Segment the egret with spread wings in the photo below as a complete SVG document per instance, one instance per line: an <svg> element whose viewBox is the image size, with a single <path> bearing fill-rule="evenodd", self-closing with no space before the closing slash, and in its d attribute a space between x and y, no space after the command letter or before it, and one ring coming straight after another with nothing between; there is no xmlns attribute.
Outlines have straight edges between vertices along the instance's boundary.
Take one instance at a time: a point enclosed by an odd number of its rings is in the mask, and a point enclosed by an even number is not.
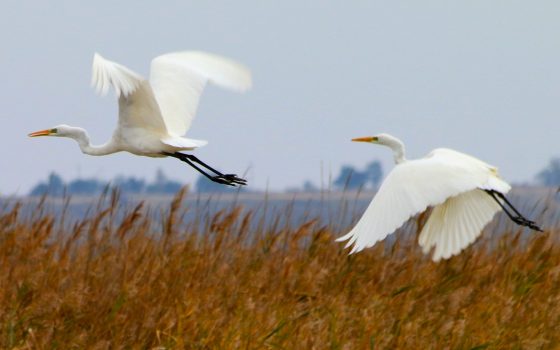
<svg viewBox="0 0 560 350"><path fill-rule="evenodd" d="M87 131L81 128L62 125L28 134L32 137L41 136L53 136L68 137L77 141L82 152L89 155L101 156L123 151L143 156L154 157L173 157L185 162L214 182L233 186L247 184L245 180L233 174L223 174L194 156L182 151L192 151L207 144L206 141L191 139L182 136L188 131L196 113L200 95L208 82L233 90L242 92L251 88L251 74L247 68L229 59L208 53L195 51L167 53L152 59L150 77L149 81L131 70L117 63L105 59L98 54L94 55L92 74L92 84L100 94L106 94L111 85L118 95L119 111L118 125L109 141L99 146L91 145Z"/></svg>
<svg viewBox="0 0 560 350"><path fill-rule="evenodd" d="M432 211L419 236L419 243L426 254L434 247L433 260L447 259L456 254L473 242L480 234L482 230L499 210L503 209L507 216L516 223L538 231L542 231L534 222L525 218L509 201L505 195L512 187L500 177L496 168L472 156L449 149L435 149L424 158L406 161L404 145L399 139L387 134L381 134L376 136L356 138L354 141L385 145L392 149L396 165L383 182L363 216L349 233L341 237L336 241L348 241L346 247L353 245L351 253L355 253L373 245L393 232L411 217L432 207Z"/></svg>

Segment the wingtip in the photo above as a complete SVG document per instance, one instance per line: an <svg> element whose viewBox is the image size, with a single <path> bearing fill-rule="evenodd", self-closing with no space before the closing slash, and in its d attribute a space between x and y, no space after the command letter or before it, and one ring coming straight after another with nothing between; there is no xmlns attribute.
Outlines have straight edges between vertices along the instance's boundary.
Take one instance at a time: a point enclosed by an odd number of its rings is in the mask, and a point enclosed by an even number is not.
<svg viewBox="0 0 560 350"><path fill-rule="evenodd" d="M107 94L111 86L114 88L117 97L122 95L126 97L135 91L143 78L141 76L127 68L115 62L113 62L104 58L96 51L93 58L91 86L95 88L96 93L102 96Z"/></svg>
<svg viewBox="0 0 560 350"><path fill-rule="evenodd" d="M233 62L238 68L238 75L234 83L233 81L229 84L224 85L231 90L238 93L245 93L253 88L253 83L252 74L249 68L239 63Z"/></svg>
<svg viewBox="0 0 560 350"><path fill-rule="evenodd" d="M104 60L103 56L101 56L98 52L94 52L93 59L94 65L96 61L97 62Z"/></svg>
<svg viewBox="0 0 560 350"><path fill-rule="evenodd" d="M354 245L349 253L349 255L355 254L356 253L362 250L359 246L358 248L358 245Z"/></svg>
<svg viewBox="0 0 560 350"><path fill-rule="evenodd" d="M245 83L243 84L242 91L244 93L252 89L253 87L253 80L252 71L246 66L240 63L238 63L238 64L244 72L245 78L244 76Z"/></svg>
<svg viewBox="0 0 560 350"><path fill-rule="evenodd" d="M342 242L346 241L352 237L352 232L350 232L346 234L335 239L336 242Z"/></svg>

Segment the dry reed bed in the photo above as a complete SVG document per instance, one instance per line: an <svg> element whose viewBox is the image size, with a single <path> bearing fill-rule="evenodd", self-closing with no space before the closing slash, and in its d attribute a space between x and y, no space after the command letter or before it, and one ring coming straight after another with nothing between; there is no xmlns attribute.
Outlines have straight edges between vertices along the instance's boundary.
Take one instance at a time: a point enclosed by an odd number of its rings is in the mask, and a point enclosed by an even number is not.
<svg viewBox="0 0 560 350"><path fill-rule="evenodd" d="M396 243L390 247L380 244L357 255L350 256L333 239L340 234L311 221L294 228L283 226L281 215L270 223L250 224L260 219L237 208L217 214L209 219L203 232L180 225L182 192L175 199L166 218L156 229L141 205L128 211L124 218L117 220L118 194L100 202L94 214L66 231L61 220L41 214L40 204L32 217L23 218L17 206L0 214L0 347L26 349L238 349L392 349L396 348L505 349L554 348L560 346L560 245L552 239L558 232L558 228L531 236L527 243L520 243L520 232L505 232L492 250L488 240L480 241L457 257L437 264L421 254L411 234L399 233Z"/></svg>

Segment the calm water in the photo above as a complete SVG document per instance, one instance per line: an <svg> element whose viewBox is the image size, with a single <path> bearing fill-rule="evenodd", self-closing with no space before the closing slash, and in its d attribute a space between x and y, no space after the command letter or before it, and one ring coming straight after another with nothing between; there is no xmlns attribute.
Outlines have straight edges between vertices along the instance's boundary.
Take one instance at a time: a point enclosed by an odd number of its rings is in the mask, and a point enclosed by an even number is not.
<svg viewBox="0 0 560 350"><path fill-rule="evenodd" d="M270 226L278 217L280 225L292 225L296 226L313 219L317 219L317 224L331 227L337 232L343 232L353 225L365 210L374 194L373 192L350 192L346 193L332 192L320 193L275 193L203 194L192 193L186 195L182 203L183 220L186 225L197 225L203 228L215 214L221 211L228 211L235 207L241 207L243 212L251 211L253 224L264 223ZM530 187L514 188L508 196L513 204L527 217L536 221L543 227L560 227L560 195L556 189ZM76 197L68 199L52 198L46 199L41 215L50 214L60 217L65 210L65 222L70 225L89 217L110 205L109 199L100 202L99 198L83 197ZM162 215L167 215L173 196L133 196L121 195L116 215L117 219L129 212L140 203L143 203L143 213L152 217L156 223L160 224ZM37 208L40 198L24 197L26 198L0 198L0 204L4 211L19 201L22 205L21 217L26 218L32 215L39 215ZM491 224L501 229L515 227L503 213L499 213Z"/></svg>

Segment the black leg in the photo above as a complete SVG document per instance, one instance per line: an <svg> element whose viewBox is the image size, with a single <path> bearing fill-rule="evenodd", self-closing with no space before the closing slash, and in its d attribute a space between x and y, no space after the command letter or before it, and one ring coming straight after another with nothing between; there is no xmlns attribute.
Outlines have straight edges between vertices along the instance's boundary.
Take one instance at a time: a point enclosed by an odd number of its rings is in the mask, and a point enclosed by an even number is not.
<svg viewBox="0 0 560 350"><path fill-rule="evenodd" d="M503 199L506 204L510 207L520 220L524 221L526 225L532 229L542 232L544 231L535 223L535 222L524 217L511 203L505 196L505 195L497 191L497 195L502 199Z"/></svg>
<svg viewBox="0 0 560 350"><path fill-rule="evenodd" d="M522 215L509 201L502 193L492 190L485 190L485 192L489 194L500 206L509 218L518 225L525 226L537 231L544 232L534 221L529 220ZM511 213L509 211L506 207L499 199L500 197L514 212L515 216Z"/></svg>
<svg viewBox="0 0 560 350"><path fill-rule="evenodd" d="M231 186L240 185L246 185L246 180L238 178L238 177L232 174L225 175L221 173L202 162L197 158L191 155L180 153L179 152L171 153L163 152L164 155L176 158L188 164L203 175L209 179L214 182ZM196 162L215 173L217 176L212 176L195 164L194 162Z"/></svg>
<svg viewBox="0 0 560 350"><path fill-rule="evenodd" d="M233 174L223 174L202 161L198 158L196 156L189 154L184 156L186 156L192 161L197 163L216 174L221 178L231 182L234 183L241 185L246 185L247 181L244 179L237 177L237 175Z"/></svg>
<svg viewBox="0 0 560 350"><path fill-rule="evenodd" d="M192 161L197 163L201 165L207 169L211 171L220 176L221 176L225 175L223 174L202 161L194 155L190 154L185 154L185 156L189 158Z"/></svg>
<svg viewBox="0 0 560 350"><path fill-rule="evenodd" d="M491 191L487 191L494 200L499 204L502 209L511 220L520 225L525 225L528 221L523 218L519 216L515 216L509 212L508 208L498 199L495 193Z"/></svg>
<svg viewBox="0 0 560 350"><path fill-rule="evenodd" d="M496 192L496 195L503 199L506 204L514 211L514 213L521 217L522 217L522 215L509 201L502 193L498 192Z"/></svg>
<svg viewBox="0 0 560 350"><path fill-rule="evenodd" d="M186 155L179 153L172 154L170 153L165 154L167 155L176 158L188 164L192 167L210 180L218 183L232 186L236 186L230 182L225 180L218 176L212 176L207 173L195 164L189 160L189 159Z"/></svg>

